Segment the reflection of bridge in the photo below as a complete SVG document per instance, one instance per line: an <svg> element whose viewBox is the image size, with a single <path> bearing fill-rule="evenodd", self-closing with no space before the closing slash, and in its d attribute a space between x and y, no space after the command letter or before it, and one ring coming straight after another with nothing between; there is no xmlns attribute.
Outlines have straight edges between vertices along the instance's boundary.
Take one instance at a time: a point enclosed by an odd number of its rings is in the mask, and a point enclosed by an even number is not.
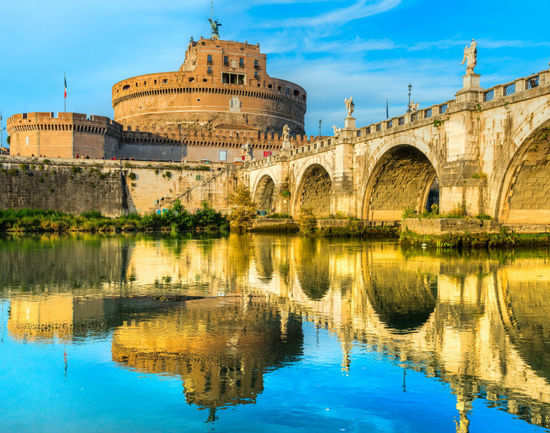
<svg viewBox="0 0 550 433"><path fill-rule="evenodd" d="M429 258L405 258L390 245L374 250L366 247L354 249L330 245L320 240L293 239L287 246L279 239L260 238L257 243L256 268L250 275L250 286L266 296L270 303L280 305L281 317L297 315L335 333L341 341L343 352L342 368L348 369L352 363L350 352L353 342L366 343L370 349L397 358L401 363L448 382L456 395L462 432L468 431L468 414L472 407L472 401L480 394L509 412L537 425L550 427L550 364L548 330L550 326L548 306L544 299L550 288L550 270L541 259L498 268L497 263L485 261L470 263L471 269L463 276L466 262ZM305 242L317 243L315 256L299 254ZM265 269L281 269L286 269L285 276L275 272L267 279ZM270 257L272 264L259 264L260 260ZM317 287L325 288L323 293L314 293ZM507 403L498 402L503 396L507 396ZM327 269L326 273L320 274L319 269Z"/></svg>
<svg viewBox="0 0 550 433"><path fill-rule="evenodd" d="M439 192L440 208L443 213L465 210L468 215L488 214L506 224L550 224L550 69L541 73L485 90L471 84L458 92L454 100L361 128L355 128L354 119L333 137L282 153L271 158L250 163L245 172L256 202L266 209L297 216L302 208L310 208L318 217L339 213L375 222L400 220L405 209L421 211L426 207L430 190Z"/></svg>

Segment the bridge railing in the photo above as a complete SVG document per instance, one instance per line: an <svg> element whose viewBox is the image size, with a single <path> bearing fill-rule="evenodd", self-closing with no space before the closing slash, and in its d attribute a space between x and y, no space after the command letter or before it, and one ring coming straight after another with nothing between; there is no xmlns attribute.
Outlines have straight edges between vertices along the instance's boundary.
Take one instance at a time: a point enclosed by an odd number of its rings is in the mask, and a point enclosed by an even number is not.
<svg viewBox="0 0 550 433"><path fill-rule="evenodd" d="M415 111L403 114L359 128L357 132L357 137L366 137L380 134L382 135L391 131L410 128L423 121L435 121L439 117L453 111L458 103L455 98L442 103L434 105ZM506 98L513 99L513 95L523 95L538 88L543 87L550 86L550 70L546 70L538 73L523 77L507 83L501 84L485 89L481 89L478 102L479 104L478 109L483 110L487 103L493 103L506 102Z"/></svg>

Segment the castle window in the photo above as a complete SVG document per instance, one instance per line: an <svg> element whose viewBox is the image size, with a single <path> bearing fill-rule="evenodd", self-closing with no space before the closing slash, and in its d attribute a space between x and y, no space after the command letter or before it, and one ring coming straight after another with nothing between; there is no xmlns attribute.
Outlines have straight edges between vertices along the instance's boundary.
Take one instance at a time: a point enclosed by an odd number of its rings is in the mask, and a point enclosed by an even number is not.
<svg viewBox="0 0 550 433"><path fill-rule="evenodd" d="M212 65L213 64L213 60L212 55L208 55L207 58L207 63L208 65Z"/></svg>
<svg viewBox="0 0 550 433"><path fill-rule="evenodd" d="M447 112L448 108L448 104L442 104L440 107L440 114L443 114Z"/></svg>
<svg viewBox="0 0 550 433"><path fill-rule="evenodd" d="M285 91L287 97L288 96L290 95L290 89L288 88L286 88L286 93Z"/></svg>
<svg viewBox="0 0 550 433"><path fill-rule="evenodd" d="M228 56L224 56L224 66L229 66L229 60Z"/></svg>
<svg viewBox="0 0 550 433"><path fill-rule="evenodd" d="M189 77L188 81L190 82L194 82L194 77Z"/></svg>
<svg viewBox="0 0 550 433"><path fill-rule="evenodd" d="M260 77L258 72L257 71L254 73L254 77L256 80L260 80Z"/></svg>
<svg viewBox="0 0 550 433"><path fill-rule="evenodd" d="M244 62L244 58L241 57L239 61L239 66L240 68L244 68L245 66Z"/></svg>
<svg viewBox="0 0 550 433"><path fill-rule="evenodd" d="M297 97L301 94L300 93L298 90L294 90L294 96Z"/></svg>
<svg viewBox="0 0 550 433"><path fill-rule="evenodd" d="M260 69L259 61L258 60L254 60L254 68L256 69Z"/></svg>
<svg viewBox="0 0 550 433"><path fill-rule="evenodd" d="M240 85L244 85L244 75L239 74L238 77L238 84Z"/></svg>
<svg viewBox="0 0 550 433"><path fill-rule="evenodd" d="M209 74L212 74L213 73L212 69L213 68L209 66L207 70L208 75Z"/></svg>
<svg viewBox="0 0 550 433"><path fill-rule="evenodd" d="M227 151L225 150L220 150L219 153L219 160L222 161L227 161Z"/></svg>
<svg viewBox="0 0 550 433"><path fill-rule="evenodd" d="M147 81L144 81L143 85L144 84L145 87L147 85Z"/></svg>
<svg viewBox="0 0 550 433"><path fill-rule="evenodd" d="M130 89L130 85L125 85L123 88L123 90L127 90Z"/></svg>
<svg viewBox="0 0 550 433"><path fill-rule="evenodd" d="M223 73L222 76L222 80L223 84L229 84L230 80L229 78L229 74L227 73Z"/></svg>
<svg viewBox="0 0 550 433"><path fill-rule="evenodd" d="M271 89L272 89L273 85L272 87L272 84L268 84L268 88Z"/></svg>
<svg viewBox="0 0 550 433"><path fill-rule="evenodd" d="M165 84L169 83L168 82L168 79L164 79L161 81Z"/></svg>
<svg viewBox="0 0 550 433"><path fill-rule="evenodd" d="M424 113L424 117L427 118L433 117L432 116L432 109L430 108L431 109L426 109Z"/></svg>
<svg viewBox="0 0 550 433"><path fill-rule="evenodd" d="M280 86L278 86L278 91L281 92L282 91L282 87Z"/></svg>

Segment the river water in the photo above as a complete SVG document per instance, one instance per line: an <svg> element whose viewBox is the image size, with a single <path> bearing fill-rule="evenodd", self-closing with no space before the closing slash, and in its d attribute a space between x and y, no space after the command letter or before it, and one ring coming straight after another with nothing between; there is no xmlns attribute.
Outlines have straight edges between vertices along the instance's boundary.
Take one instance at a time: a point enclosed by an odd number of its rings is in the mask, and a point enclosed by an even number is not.
<svg viewBox="0 0 550 433"><path fill-rule="evenodd" d="M73 237L13 238L0 240L0 388L1 432L434 432L542 432L550 425L550 254L544 250L465 254L401 250L395 243L308 239L298 237L233 235L226 239L205 240L141 237Z"/></svg>

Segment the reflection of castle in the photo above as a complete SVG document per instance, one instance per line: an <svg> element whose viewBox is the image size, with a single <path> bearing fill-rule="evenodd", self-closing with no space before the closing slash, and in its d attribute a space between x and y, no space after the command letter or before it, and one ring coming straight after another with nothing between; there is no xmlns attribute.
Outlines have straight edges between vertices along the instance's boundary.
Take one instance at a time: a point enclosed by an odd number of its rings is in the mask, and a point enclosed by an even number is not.
<svg viewBox="0 0 550 433"><path fill-rule="evenodd" d="M148 373L163 373L182 376L185 393L188 403L213 410L229 405L254 403L258 394L263 391L263 376L268 370L294 360L302 353L302 338L301 322L290 316L283 322L268 305L257 303L251 298L229 298L207 299L186 302L184 306L168 314L159 315L146 320L126 323L114 332L112 346L113 360Z"/></svg>
<svg viewBox="0 0 550 433"><path fill-rule="evenodd" d="M300 354L302 341L300 320L308 320L337 334L343 350L342 368L353 374L352 345L358 343L391 356L409 367L447 382L457 397L458 431L467 432L473 399L482 397L512 414L540 426L550 426L550 307L546 299L550 284L550 268L543 258L518 258L504 265L495 260L406 256L392 244L337 243L319 239L259 236L251 237L233 236L210 243L139 240L126 245L127 260L114 260L117 269L125 262L127 271L112 274L128 280L121 290L140 293L160 282L153 292L167 287L193 289L192 281L204 288L204 295L238 295L233 297L186 302L168 302L164 299L109 299L93 291L94 296L85 296L86 290L76 295L10 295L11 309L8 327L11 335L21 340L58 337L67 339L76 334L85 335L97 329L114 329L112 359L141 371L181 376L188 402L210 409L253 401L263 389L263 373ZM59 250L71 247L67 244L52 250L52 259L71 256ZM70 275L86 276L68 263ZM94 260L92 256L80 254L75 259Z"/></svg>

